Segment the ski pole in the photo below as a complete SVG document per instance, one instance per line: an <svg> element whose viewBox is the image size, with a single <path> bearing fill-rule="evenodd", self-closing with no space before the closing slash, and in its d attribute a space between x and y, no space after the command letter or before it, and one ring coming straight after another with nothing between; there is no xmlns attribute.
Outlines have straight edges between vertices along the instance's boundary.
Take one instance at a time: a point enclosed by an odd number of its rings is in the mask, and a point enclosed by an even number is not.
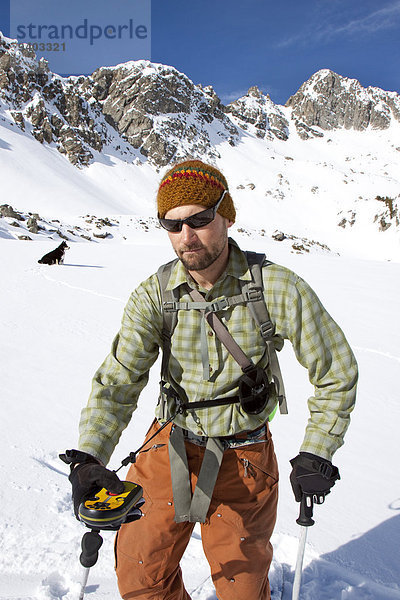
<svg viewBox="0 0 400 600"><path fill-rule="evenodd" d="M83 535L81 543L82 552L80 556L80 562L83 568L83 571L81 584L81 588L78 600L83 600L86 586L89 574L90 568L96 564L98 557L98 552L103 542L103 540L97 529L93 529L89 532L87 532Z"/></svg>
<svg viewBox="0 0 400 600"><path fill-rule="evenodd" d="M295 520L300 526L300 532L299 545L296 564L292 596L292 600L298 600L300 591L302 571L303 562L307 535L308 527L314 525L315 521L312 519L313 513L313 497L309 495L303 494L300 505L299 517Z"/></svg>
<svg viewBox="0 0 400 600"><path fill-rule="evenodd" d="M87 568L83 568L82 572L81 587L78 600L83 600L86 586L88 579L90 569L89 567Z"/></svg>

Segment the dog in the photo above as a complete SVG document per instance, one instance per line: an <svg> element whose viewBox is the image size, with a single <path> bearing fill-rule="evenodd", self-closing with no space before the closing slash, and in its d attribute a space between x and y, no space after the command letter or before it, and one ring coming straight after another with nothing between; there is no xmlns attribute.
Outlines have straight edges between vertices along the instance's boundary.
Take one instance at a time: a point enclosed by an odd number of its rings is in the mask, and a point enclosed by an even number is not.
<svg viewBox="0 0 400 600"><path fill-rule="evenodd" d="M51 265L56 264L62 264L64 261L64 257L66 250L70 248L64 240L57 248L46 254L42 258L38 260L38 263Z"/></svg>

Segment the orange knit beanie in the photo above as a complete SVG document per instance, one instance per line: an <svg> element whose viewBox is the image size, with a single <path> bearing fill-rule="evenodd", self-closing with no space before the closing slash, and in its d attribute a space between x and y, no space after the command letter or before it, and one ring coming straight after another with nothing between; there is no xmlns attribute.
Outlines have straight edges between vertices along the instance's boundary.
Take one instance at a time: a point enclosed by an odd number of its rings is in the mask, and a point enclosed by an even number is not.
<svg viewBox="0 0 400 600"><path fill-rule="evenodd" d="M159 186L157 197L158 217L163 218L168 211L176 207L188 204L198 204L208 208L216 204L224 191L229 189L226 179L218 169L199 160L189 160L177 164L164 175ZM224 217L234 223L236 214L232 199L228 191L217 211Z"/></svg>

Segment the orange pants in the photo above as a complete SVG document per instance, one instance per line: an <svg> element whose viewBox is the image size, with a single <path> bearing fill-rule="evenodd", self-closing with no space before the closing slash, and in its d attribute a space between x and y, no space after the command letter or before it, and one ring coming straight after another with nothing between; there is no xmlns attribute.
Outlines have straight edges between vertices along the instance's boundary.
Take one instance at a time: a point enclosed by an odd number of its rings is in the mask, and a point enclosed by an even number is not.
<svg viewBox="0 0 400 600"><path fill-rule="evenodd" d="M272 441L268 433L269 440L225 451L206 521L201 527L202 543L206 557L210 565L213 582L219 600L270 600L268 574L273 552L269 540L275 524L278 493L278 469ZM140 453L135 464L130 468L127 479L139 483L144 489L145 503L143 507L144 516L136 522L123 525L118 533L116 541L116 570L121 597L125 600L136 598L144 600L191 600L184 586L179 563L190 539L195 524L187 522L179 523L174 522L174 513L168 447L168 442L171 426L167 426L150 444L148 449ZM185 440L193 492L200 468L205 448ZM155 421L150 429L146 439L160 427Z"/></svg>

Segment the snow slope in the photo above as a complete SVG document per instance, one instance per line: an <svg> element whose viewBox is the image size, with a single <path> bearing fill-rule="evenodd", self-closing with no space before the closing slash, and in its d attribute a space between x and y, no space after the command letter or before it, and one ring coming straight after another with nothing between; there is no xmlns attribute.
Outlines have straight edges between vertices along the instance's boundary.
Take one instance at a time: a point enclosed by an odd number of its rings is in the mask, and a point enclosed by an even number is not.
<svg viewBox="0 0 400 600"><path fill-rule="evenodd" d="M86 242L71 244L63 266L49 267L37 264L37 259L56 244L46 239L25 242L0 239L0 273L2 318L0 322L2 389L0 419L2 424L0 501L3 508L0 524L0 600L75 600L79 589L79 543L85 528L73 518L66 467L58 458L58 453L76 445L78 416L89 392L92 375L109 348L131 288L173 255L165 235L160 230L139 230L125 240L121 238L95 244ZM344 445L334 457L342 476L324 505L315 509L316 525L309 530L301 599L306 600L400 600L399 536L400 532L400 493L398 483L398 455L400 333L398 307L400 267L399 263L313 253L309 255L294 254L289 246L271 241L268 237L241 235L237 232L233 235L243 248L265 251L273 261L284 264L299 273L312 285L333 317L340 323L356 353L360 368L358 404ZM289 416L277 416L271 424L281 471L279 515L273 541L276 552L271 572L273 599L290 600L297 546L297 508L288 482L289 461L298 451L307 417L306 399L311 389L306 374L296 361L290 347L285 347L280 358L288 392ZM111 465L116 468L122 458L139 446L153 413L157 395L158 367L157 363L132 420L112 458ZM216 600L196 528L182 565L187 588L194 600ZM106 532L98 563L91 571L86 598L104 600L118 597L113 568L112 534Z"/></svg>

